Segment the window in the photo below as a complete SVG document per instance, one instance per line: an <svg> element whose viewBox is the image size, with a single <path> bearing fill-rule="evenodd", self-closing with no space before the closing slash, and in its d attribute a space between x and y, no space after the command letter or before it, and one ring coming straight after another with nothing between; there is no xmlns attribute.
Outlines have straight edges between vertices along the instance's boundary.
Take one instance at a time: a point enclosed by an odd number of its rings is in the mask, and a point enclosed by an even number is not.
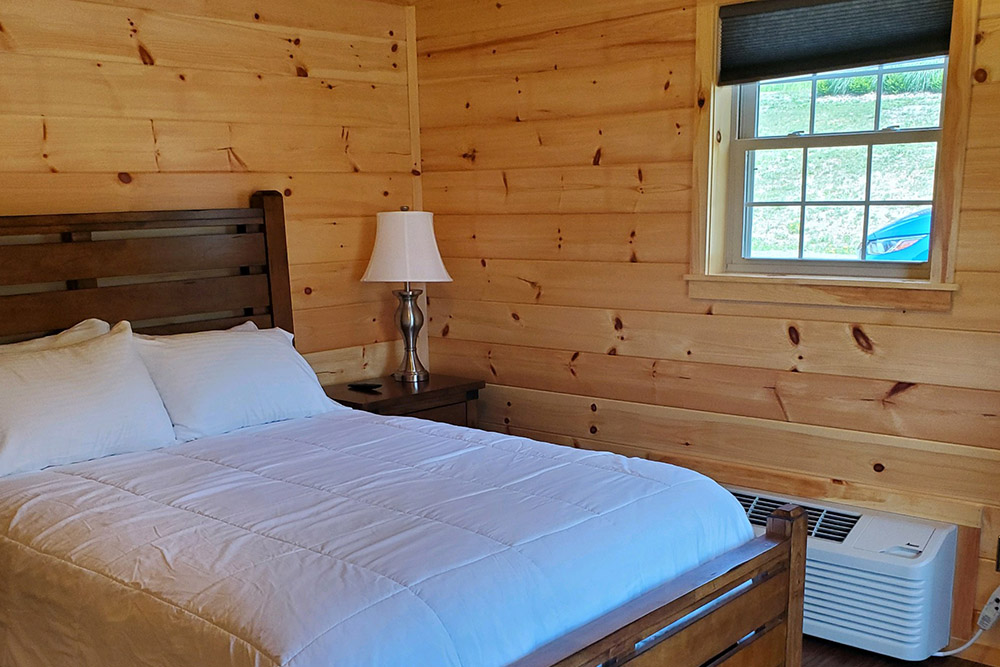
<svg viewBox="0 0 1000 667"><path fill-rule="evenodd" d="M686 277L689 297L702 300L948 311L952 306L959 211L968 129L963 117L971 99L978 4L938 0L701 0L696 6L696 134L694 153L691 269Z"/></svg>
<svg viewBox="0 0 1000 667"><path fill-rule="evenodd" d="M839 275L891 278L928 278L935 168L941 129L946 57L936 57L742 84L734 92L726 212L726 272Z"/></svg>

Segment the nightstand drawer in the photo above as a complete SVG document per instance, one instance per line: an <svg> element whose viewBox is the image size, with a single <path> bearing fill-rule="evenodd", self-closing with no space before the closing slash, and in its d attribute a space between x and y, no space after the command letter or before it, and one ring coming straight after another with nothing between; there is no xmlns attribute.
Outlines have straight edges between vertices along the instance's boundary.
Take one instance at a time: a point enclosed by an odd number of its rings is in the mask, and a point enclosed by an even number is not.
<svg viewBox="0 0 1000 667"><path fill-rule="evenodd" d="M451 424L461 426L469 426L467 415L467 402L458 403L407 413L404 415L413 417Z"/></svg>

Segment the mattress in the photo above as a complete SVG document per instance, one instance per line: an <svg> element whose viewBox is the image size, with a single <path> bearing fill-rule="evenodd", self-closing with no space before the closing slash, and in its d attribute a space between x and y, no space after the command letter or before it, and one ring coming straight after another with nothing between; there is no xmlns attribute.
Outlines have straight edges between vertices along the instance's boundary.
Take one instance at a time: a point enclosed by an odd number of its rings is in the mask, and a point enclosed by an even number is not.
<svg viewBox="0 0 1000 667"><path fill-rule="evenodd" d="M345 410L189 442L150 452L122 455L0 479L0 666L163 666L496 665L506 664L660 584L754 537L739 502L708 478L679 467L418 420Z"/></svg>

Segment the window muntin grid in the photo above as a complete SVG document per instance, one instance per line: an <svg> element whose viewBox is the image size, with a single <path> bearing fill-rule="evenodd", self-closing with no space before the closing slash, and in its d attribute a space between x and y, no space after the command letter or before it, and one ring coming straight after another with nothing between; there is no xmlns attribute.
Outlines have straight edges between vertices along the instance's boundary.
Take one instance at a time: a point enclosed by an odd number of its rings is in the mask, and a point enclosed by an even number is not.
<svg viewBox="0 0 1000 667"><path fill-rule="evenodd" d="M730 183L742 184L741 195L729 204L727 243L727 270L772 273L812 273L826 275L868 275L888 277L926 277L930 262L875 261L867 257L868 234L893 220L888 218L889 210L901 216L933 205L934 162L940 136L946 59L942 57L834 72L828 72L739 86L733 117L733 139L730 149ZM872 112L869 125L853 131L829 131L823 126L817 127L818 90L823 82L853 80L866 80L871 88ZM810 197L810 161L828 151L863 152L864 176L852 197ZM885 91L892 75L921 75L938 74L941 84L934 125L928 122L905 122L885 125L880 121L899 118L899 108L891 108L900 100ZM821 207L838 208L852 219L861 211L856 240L857 256L822 256L809 252L809 220ZM761 127L760 88L777 84L809 87L808 114L800 113L795 127L776 128L789 131L780 135L773 126ZM897 146L907 146L920 157L924 172L915 196L885 196L880 185L879 156ZM754 253L754 221L768 209L786 214L793 209L799 214L795 252L764 257ZM757 161L769 151L797 152L801 160L797 193L778 197L759 197L761 181ZM849 225L846 216L840 226Z"/></svg>

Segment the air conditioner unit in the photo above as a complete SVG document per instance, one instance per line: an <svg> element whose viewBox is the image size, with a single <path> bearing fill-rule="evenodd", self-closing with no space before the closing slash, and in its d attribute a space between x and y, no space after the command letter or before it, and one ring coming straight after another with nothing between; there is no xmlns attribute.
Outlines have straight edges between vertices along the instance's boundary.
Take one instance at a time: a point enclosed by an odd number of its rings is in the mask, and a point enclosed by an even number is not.
<svg viewBox="0 0 1000 667"><path fill-rule="evenodd" d="M728 487L741 503L758 534L763 533L767 516L776 508L786 503L801 505L808 514L808 527L805 591L804 630L806 634L906 660L922 660L949 644L953 581L956 553L957 526L882 512L866 510L740 488Z"/></svg>

